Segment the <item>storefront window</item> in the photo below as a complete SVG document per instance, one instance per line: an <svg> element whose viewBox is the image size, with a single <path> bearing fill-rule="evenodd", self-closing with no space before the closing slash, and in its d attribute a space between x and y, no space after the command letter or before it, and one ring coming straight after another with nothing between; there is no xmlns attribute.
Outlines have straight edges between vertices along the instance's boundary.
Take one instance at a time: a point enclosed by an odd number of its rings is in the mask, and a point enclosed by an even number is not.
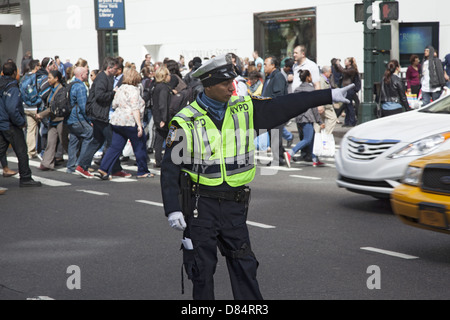
<svg viewBox="0 0 450 320"><path fill-rule="evenodd" d="M297 45L305 45L307 49L307 57L315 62L317 57L316 32L316 8L307 8L305 9L296 9L294 10L258 13L254 15L255 27L255 49L262 54L259 56L276 55L281 61L287 57L292 58L294 49Z"/></svg>

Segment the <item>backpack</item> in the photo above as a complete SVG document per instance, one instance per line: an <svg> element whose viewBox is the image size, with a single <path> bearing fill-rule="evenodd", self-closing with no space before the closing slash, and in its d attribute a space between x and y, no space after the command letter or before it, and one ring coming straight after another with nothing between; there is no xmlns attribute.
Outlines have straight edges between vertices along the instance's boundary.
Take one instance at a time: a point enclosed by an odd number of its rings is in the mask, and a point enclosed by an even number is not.
<svg viewBox="0 0 450 320"><path fill-rule="evenodd" d="M141 96L145 102L145 105L146 109L151 109L152 107L152 94L154 90L155 84L155 82L149 79L144 79L142 82Z"/></svg>
<svg viewBox="0 0 450 320"><path fill-rule="evenodd" d="M360 91L362 86L361 83L361 79L359 74L356 74L354 78L355 89L354 87L355 92L359 92Z"/></svg>
<svg viewBox="0 0 450 320"><path fill-rule="evenodd" d="M38 85L38 81L37 76L36 74L26 75L25 77L21 83L19 89L24 103L28 106L39 106L42 102L42 100L39 94Z"/></svg>
<svg viewBox="0 0 450 320"><path fill-rule="evenodd" d="M177 114L184 108L190 104L195 100L194 91L194 87L190 86L189 86L184 89L178 93L171 96L171 100L169 106L169 113L170 119L174 117Z"/></svg>
<svg viewBox="0 0 450 320"><path fill-rule="evenodd" d="M50 103L50 109L53 115L57 117L62 117L66 118L66 117L70 116L74 106L71 105L70 101L70 97L72 86L77 82L71 82L67 87L62 87L56 91Z"/></svg>

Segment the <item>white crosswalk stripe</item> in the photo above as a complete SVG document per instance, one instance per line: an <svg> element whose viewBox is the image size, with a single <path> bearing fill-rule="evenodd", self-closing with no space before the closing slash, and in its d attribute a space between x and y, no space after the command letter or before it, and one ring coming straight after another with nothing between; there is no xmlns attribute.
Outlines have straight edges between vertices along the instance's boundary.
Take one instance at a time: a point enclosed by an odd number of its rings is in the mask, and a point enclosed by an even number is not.
<svg viewBox="0 0 450 320"><path fill-rule="evenodd" d="M39 171L33 170L33 179L40 182L44 185L52 187L64 187L71 186L73 183L42 177L39 173ZM130 183L137 182L137 179L135 177L127 178L118 177L114 177L110 182L119 183ZM122 167L125 171L136 174L137 170L136 166L122 164ZM40 168L40 162L33 160L29 160L30 167L35 168ZM68 174L66 167L56 168L53 172L58 172ZM18 163L18 158L12 156L7 157L8 162L14 163ZM149 170L154 174L160 176L160 170L156 170L152 168ZM19 175L16 175L15 178L20 178ZM0 174L2 171L0 168ZM67 160L67 157L64 159Z"/></svg>

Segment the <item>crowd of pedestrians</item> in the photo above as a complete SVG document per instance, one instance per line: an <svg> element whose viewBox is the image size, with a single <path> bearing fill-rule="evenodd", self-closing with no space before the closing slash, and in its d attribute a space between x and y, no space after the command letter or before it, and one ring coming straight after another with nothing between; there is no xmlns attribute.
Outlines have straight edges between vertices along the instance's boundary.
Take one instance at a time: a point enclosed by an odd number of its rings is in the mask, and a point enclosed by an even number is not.
<svg viewBox="0 0 450 320"><path fill-rule="evenodd" d="M206 58L195 57L186 66L183 55L177 60L167 58L162 62L153 63L151 55L147 54L137 70L135 63L125 62L123 58L106 57L100 70L90 70L87 60L80 59L73 65L68 61L64 65L58 56L54 58L46 57L40 61L27 54L21 63L22 71L11 60L3 65L0 82L0 158L4 178L20 174L20 187L32 187L42 185L32 179L28 160L39 159L41 171L51 171L64 162L64 154L69 155L65 171L87 178L97 177L106 180L116 177L131 178L131 174L122 169L121 160L128 159L130 151L123 153L129 144L136 158L137 178L151 178L155 175L149 171L149 158L153 153L155 162L153 167L160 167L170 120L182 107L191 102L203 89L201 82L192 76ZM278 96L297 92L342 87L352 83L356 86L349 94L349 104L323 106L310 110L296 118L299 141L290 151L286 151L283 144L284 139L288 148L292 147L294 136L284 125L279 127L279 150L273 150L274 160L281 165L290 166L291 161L300 159L313 162L314 167L324 165L312 152L315 133L322 130L331 135L339 121L339 117L345 113L345 122L343 126L351 127L356 125L359 102L358 93L361 89L361 79L354 57L347 58L342 66L340 59L333 58L328 66L320 67L308 57L305 46L299 45L294 49L293 56L280 61L274 56L261 57L257 51L253 51L253 61L232 55L237 77L235 81L235 95L250 95L274 98ZM411 63L406 73L406 87L401 76L401 69L397 60L390 60L380 86L379 101L381 117L409 110L407 95L414 94L421 97L424 105L440 97L443 85L449 84L450 54L441 63L433 47L426 47L423 62L415 55L411 56ZM19 171L9 169L6 155L9 144L13 147L19 161ZM65 97L69 106L67 113L62 116L56 112L64 102L61 96ZM259 149L270 148L270 139L265 136L266 142L256 141ZM98 167L97 171L92 167L95 163ZM301 157L295 156L301 150ZM0 188L1 195L6 189Z"/></svg>

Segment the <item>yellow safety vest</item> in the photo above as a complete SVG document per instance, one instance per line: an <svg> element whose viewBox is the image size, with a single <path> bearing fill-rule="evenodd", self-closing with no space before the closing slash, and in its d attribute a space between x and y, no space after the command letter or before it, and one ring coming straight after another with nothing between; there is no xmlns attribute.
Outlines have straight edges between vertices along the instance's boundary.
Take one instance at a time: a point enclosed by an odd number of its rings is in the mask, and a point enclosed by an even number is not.
<svg viewBox="0 0 450 320"><path fill-rule="evenodd" d="M228 104L221 131L217 128L204 109L200 107L196 101L183 109L170 122L176 122L184 130L186 141L183 145L188 148L183 153L183 171L189 174L192 181L201 185L212 186L218 186L226 182L232 187L239 187L249 183L254 179L256 171L255 158L255 147L254 143L255 135L253 123L253 105L251 97L232 97Z"/></svg>

